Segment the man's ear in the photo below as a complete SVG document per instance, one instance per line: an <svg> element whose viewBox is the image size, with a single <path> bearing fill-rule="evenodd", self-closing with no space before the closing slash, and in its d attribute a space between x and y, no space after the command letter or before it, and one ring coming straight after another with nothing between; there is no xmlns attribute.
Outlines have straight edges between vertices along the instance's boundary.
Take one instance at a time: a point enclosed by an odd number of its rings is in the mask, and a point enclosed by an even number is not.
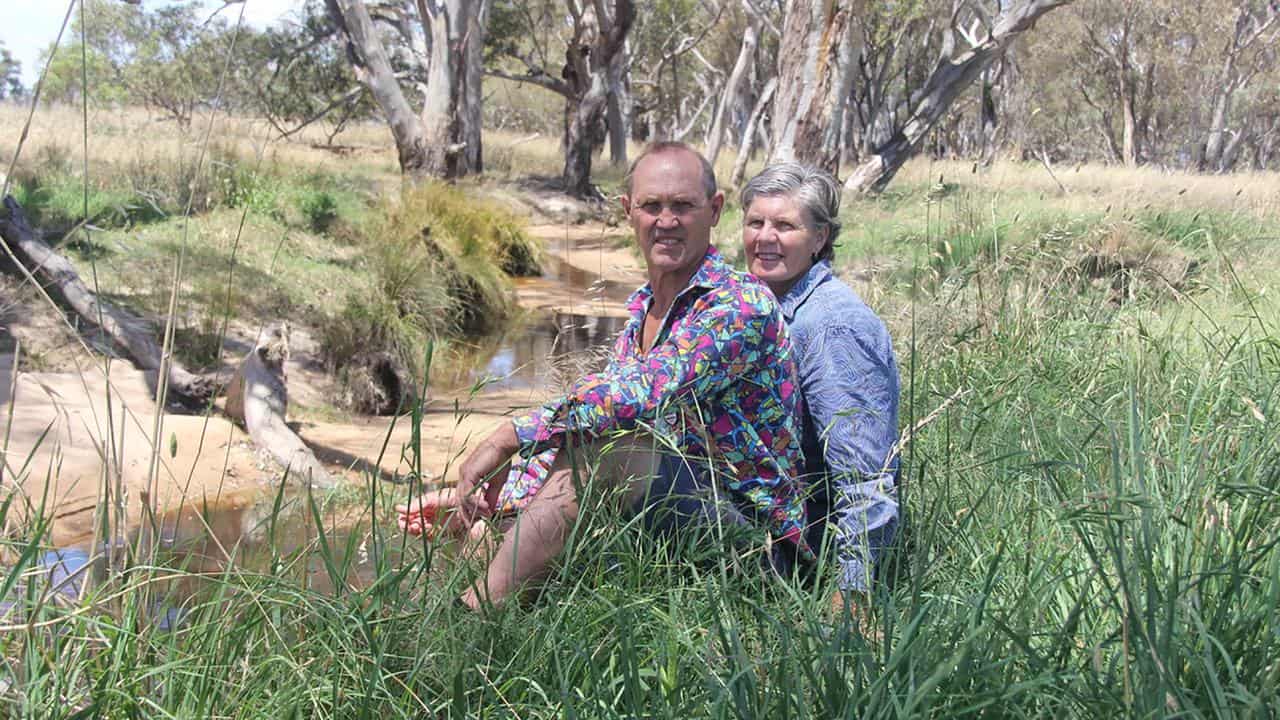
<svg viewBox="0 0 1280 720"><path fill-rule="evenodd" d="M624 194L620 196L620 202L625 214L629 216L631 211L631 199L628 194Z"/></svg>
<svg viewBox="0 0 1280 720"><path fill-rule="evenodd" d="M718 224L725 199L723 192L718 192L711 198L711 207L713 211L712 226L714 226Z"/></svg>

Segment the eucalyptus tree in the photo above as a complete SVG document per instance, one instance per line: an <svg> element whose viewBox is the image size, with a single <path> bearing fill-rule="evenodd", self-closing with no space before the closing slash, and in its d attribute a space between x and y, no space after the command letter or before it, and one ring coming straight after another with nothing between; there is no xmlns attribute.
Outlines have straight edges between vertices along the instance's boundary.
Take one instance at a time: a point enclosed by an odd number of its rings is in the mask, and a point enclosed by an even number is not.
<svg viewBox="0 0 1280 720"><path fill-rule="evenodd" d="M495 12L502 15L504 25L522 28L522 37L503 38L491 48L491 59L487 72L494 76L533 84L560 95L565 101L562 143L565 158L561 179L565 192L580 197L598 197L599 193L591 182L592 156L605 138L605 120L611 87L616 87L618 69L614 66L635 20L636 8L633 0L593 0L589 3L567 0L562 7L555 3L500 1Z"/></svg>
<svg viewBox="0 0 1280 720"><path fill-rule="evenodd" d="M490 5L489 0L422 0L368 5L362 0L326 0L326 7L341 32L357 79L367 88L386 119L394 139L402 173L412 181L430 177L453 178L482 171L482 100L481 87L483 49ZM415 111L392 64L393 53L405 49L419 55L426 54L427 78L420 86L420 109ZM371 9L388 22L376 25Z"/></svg>
<svg viewBox="0 0 1280 720"><path fill-rule="evenodd" d="M21 95L23 90L21 79L21 64L4 45L0 40L0 100L8 97Z"/></svg>
<svg viewBox="0 0 1280 720"><path fill-rule="evenodd" d="M952 10L943 27L941 44L936 63L919 89L911 93L905 120L895 128L888 140L880 145L854 169L845 182L845 189L861 192L874 191L884 188L908 158L916 153L924 139L944 116L957 98L999 58L1005 53L1014 41L1032 29L1041 17L1072 0L993 0L989 2L974 0L953 0Z"/></svg>
<svg viewBox="0 0 1280 720"><path fill-rule="evenodd" d="M1277 44L1280 40L1280 1L1237 0L1234 4L1233 13L1224 12L1215 14L1220 21L1217 28L1226 32L1214 33L1220 40L1219 67L1211 84L1210 119L1202 155L1198 161L1198 169L1222 172L1229 168L1243 142L1251 135L1246 129L1231 127L1231 109L1237 94L1248 87L1264 69L1277 65ZM1268 130L1275 132L1275 121Z"/></svg>

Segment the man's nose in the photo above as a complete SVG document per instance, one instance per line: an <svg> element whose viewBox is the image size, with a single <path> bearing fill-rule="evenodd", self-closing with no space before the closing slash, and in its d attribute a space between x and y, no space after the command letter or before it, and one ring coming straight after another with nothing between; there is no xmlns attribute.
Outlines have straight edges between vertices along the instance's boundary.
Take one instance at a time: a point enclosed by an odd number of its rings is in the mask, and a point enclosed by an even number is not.
<svg viewBox="0 0 1280 720"><path fill-rule="evenodd" d="M679 223L679 216L673 209L664 206L660 211L657 218L658 224L663 227L676 227Z"/></svg>

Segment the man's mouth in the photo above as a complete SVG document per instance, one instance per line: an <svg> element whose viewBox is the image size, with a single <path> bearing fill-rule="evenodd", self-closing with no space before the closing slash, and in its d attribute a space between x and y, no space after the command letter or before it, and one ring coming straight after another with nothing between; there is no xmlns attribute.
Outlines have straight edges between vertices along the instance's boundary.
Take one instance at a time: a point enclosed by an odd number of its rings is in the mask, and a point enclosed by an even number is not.
<svg viewBox="0 0 1280 720"><path fill-rule="evenodd" d="M658 237L654 239L654 245L672 246L683 242L683 238L673 237Z"/></svg>

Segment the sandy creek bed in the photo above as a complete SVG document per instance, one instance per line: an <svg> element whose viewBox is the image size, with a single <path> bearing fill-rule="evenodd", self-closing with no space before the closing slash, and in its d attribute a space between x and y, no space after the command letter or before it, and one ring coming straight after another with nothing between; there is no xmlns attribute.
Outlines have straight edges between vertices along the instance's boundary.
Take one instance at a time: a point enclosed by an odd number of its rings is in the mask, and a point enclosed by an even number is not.
<svg viewBox="0 0 1280 720"><path fill-rule="evenodd" d="M59 549L97 547L105 499L112 525L124 524L124 537L136 532L148 500L162 519L162 534L178 532L177 525L202 526L215 545L234 542L250 532L281 481L280 469L254 447L243 430L216 413L208 417L167 413L158 419L147 378L124 361L112 361L108 377L102 359L85 360L79 373L18 373L11 397L12 355L0 358L0 394L7 431L2 487L20 486L25 500L15 504L7 520L11 538L41 509L50 522L48 540ZM549 251L544 276L515 281L519 303L529 311L523 324L500 337L477 342L479 357L471 379L484 374L498 379L476 394L458 387L434 391L421 424L422 465L430 482L449 482L462 452L510 412L544 400L554 385L555 360L607 344L622 324L622 299L643 280L642 265L618 237L619 229L597 226L533 226L530 234L544 240ZM403 452L412 435L409 421L370 417L346 423L294 422L293 427L334 475L349 483L367 482L371 469L390 492L406 492L405 486L390 482L412 471ZM310 357L296 352L287 370L290 401L315 406L331 391Z"/></svg>

